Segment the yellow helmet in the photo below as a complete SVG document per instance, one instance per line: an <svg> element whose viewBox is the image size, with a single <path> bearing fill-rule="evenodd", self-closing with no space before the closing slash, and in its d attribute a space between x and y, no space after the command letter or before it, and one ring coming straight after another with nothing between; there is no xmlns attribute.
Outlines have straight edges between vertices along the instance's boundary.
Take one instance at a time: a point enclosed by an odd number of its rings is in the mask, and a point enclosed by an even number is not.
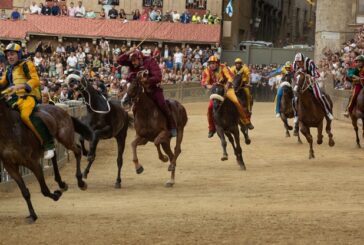
<svg viewBox="0 0 364 245"><path fill-rule="evenodd" d="M13 43L11 43L7 45L5 50L4 52L10 51L14 51L17 52L21 51L21 46L19 44Z"/></svg>
<svg viewBox="0 0 364 245"><path fill-rule="evenodd" d="M218 62L218 60L216 56L214 55L213 55L209 57L208 62L208 63L213 62Z"/></svg>
<svg viewBox="0 0 364 245"><path fill-rule="evenodd" d="M235 61L235 63L243 63L242 59L238 58L236 58Z"/></svg>

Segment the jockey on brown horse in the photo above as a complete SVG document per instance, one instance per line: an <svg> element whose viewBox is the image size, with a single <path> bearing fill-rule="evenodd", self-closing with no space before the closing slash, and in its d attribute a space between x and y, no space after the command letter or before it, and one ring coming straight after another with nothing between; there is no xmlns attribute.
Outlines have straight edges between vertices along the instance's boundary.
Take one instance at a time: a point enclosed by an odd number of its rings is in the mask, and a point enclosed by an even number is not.
<svg viewBox="0 0 364 245"><path fill-rule="evenodd" d="M35 66L31 61L22 59L22 50L20 45L15 43L11 43L6 47L5 52L9 65L0 81L0 89L4 90L6 91L2 91L10 96L7 102L10 107L18 110L22 120L27 127L30 128L41 143L45 151L44 156L45 159L51 159L54 155L54 140L44 123L39 117L35 116L33 112L41 98L40 89L40 81Z"/></svg>
<svg viewBox="0 0 364 245"><path fill-rule="evenodd" d="M294 70L295 72L300 71L311 76L312 78L312 82L311 86L313 91L314 97L319 101L325 112L329 120L333 120L332 109L329 102L325 96L321 91L319 85L315 79L319 77L315 63L309 58L304 56L302 53L298 53L295 55L294 66ZM295 121L296 123L298 119L296 114Z"/></svg>
<svg viewBox="0 0 364 245"><path fill-rule="evenodd" d="M162 78L162 73L157 61L153 58L148 57L144 57L142 53L138 50L132 50L119 56L118 61L120 65L129 67L129 81L131 81L135 78L139 71L147 70L147 73L138 73L141 74L148 74L148 77L144 77L140 78L141 83L146 83L147 91L148 96L154 101L165 116L168 122L168 126L170 130L171 136L174 137L177 135L176 124L167 105L163 94L163 90L160 85Z"/></svg>
<svg viewBox="0 0 364 245"><path fill-rule="evenodd" d="M254 129L254 127L251 123L249 117L245 112L236 95L232 84L233 78L233 74L228 67L218 62L218 61L215 55L209 57L208 63L208 67L204 70L201 83L205 88L211 89L214 84L218 83L222 83L226 85L226 94L227 98L233 102L237 109L239 113L240 117L240 121L250 130ZM210 100L208 108L208 116L209 130L208 137L211 138L215 134L216 130L213 118L213 102L214 101Z"/></svg>

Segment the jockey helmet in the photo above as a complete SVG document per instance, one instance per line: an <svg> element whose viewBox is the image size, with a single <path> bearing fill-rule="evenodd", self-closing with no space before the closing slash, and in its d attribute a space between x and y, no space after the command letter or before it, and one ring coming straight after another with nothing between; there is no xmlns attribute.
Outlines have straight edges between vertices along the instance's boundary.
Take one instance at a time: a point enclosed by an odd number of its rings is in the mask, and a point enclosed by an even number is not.
<svg viewBox="0 0 364 245"><path fill-rule="evenodd" d="M4 51L5 54L10 51L13 51L17 53L18 54L18 58L21 59L22 57L22 50L20 45L16 43L11 43L7 45L5 50Z"/></svg>
<svg viewBox="0 0 364 245"><path fill-rule="evenodd" d="M137 50L133 51L129 56L129 59L132 60L134 58L142 59L143 57L142 51L141 53L139 50Z"/></svg>
<svg viewBox="0 0 364 245"><path fill-rule="evenodd" d="M238 58L236 60L235 58L235 63L241 63L242 64L243 63L242 59Z"/></svg>
<svg viewBox="0 0 364 245"><path fill-rule="evenodd" d="M297 62L304 61L304 55L301 53L297 53L295 56L294 62Z"/></svg>
<svg viewBox="0 0 364 245"><path fill-rule="evenodd" d="M364 55L358 55L355 59L355 61L360 61L364 62Z"/></svg>
<svg viewBox="0 0 364 245"><path fill-rule="evenodd" d="M291 68L291 64L292 65L290 61L287 61L285 64L285 68Z"/></svg>
<svg viewBox="0 0 364 245"><path fill-rule="evenodd" d="M218 61L217 57L214 55L213 55L209 57L208 62L208 63L215 62L217 63Z"/></svg>

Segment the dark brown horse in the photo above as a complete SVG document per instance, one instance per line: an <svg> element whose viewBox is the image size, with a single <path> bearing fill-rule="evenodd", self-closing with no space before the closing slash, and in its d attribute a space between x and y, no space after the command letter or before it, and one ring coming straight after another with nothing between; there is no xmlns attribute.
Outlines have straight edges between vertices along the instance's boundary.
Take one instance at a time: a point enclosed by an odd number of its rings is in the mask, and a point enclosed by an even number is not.
<svg viewBox="0 0 364 245"><path fill-rule="evenodd" d="M57 164L56 155L52 158L55 179L61 189L51 193L45 181L42 168L39 161L43 155L43 150L40 143L32 131L22 123L18 112L9 108L5 101L3 95L0 99L0 159L3 163L5 168L18 185L27 204L30 214L27 218L27 222L32 223L38 218L33 208L30 197L30 193L25 184L22 177L19 172L19 166L24 166L32 171L40 184L42 194L56 201L61 197L63 191L67 190L67 184L62 181ZM75 131L87 138L92 137L89 128L83 124L77 119L69 116L67 112L60 108L52 105L40 105L37 109L36 116L40 117L47 126L51 134L63 145L68 149L74 152L77 164L77 170L76 174L79 188L83 190L87 189L87 185L82 179L82 174L80 168L81 150L79 146L76 146L75 139Z"/></svg>
<svg viewBox="0 0 364 245"><path fill-rule="evenodd" d="M318 133L317 144L322 144L323 140L322 129L323 131L323 119L326 118L326 132L329 138L329 146L334 146L333 134L331 132L331 120L327 118L327 116L321 104L315 97L311 89L312 78L308 75L302 72L297 72L297 93L298 99L297 104L297 108L299 123L299 127L301 132L306 138L310 146L309 155L309 159L315 158L313 147L313 138L310 132L310 127L317 127ZM325 94L332 108L333 104L329 96Z"/></svg>
<svg viewBox="0 0 364 245"><path fill-rule="evenodd" d="M80 92L84 98L87 106L87 115L84 121L87 125L89 125L94 132L94 137L90 142L89 153L85 148L83 140L81 138L81 143L84 155L88 155L88 164L83 175L86 179L96 156L96 150L98 143L101 139L105 139L116 138L118 150L117 165L117 176L115 184L115 188L121 188L121 171L123 163L123 156L128 127L132 125L132 119L122 107L120 101L109 101L98 91L82 76L76 71L68 71L69 74L66 80L70 87Z"/></svg>
<svg viewBox="0 0 364 245"><path fill-rule="evenodd" d="M187 123L187 114L185 109L178 101L171 99L167 99L167 103L171 111L171 113L177 125L177 130L176 145L173 153L170 146L171 138L170 131L169 131L166 118L154 102L147 94L139 79L134 79L130 84L127 91L128 96L133 100L134 104L133 112L134 116L134 124L136 132L136 138L131 144L133 152L133 161L135 165L136 171L139 174L143 172L143 168L138 159L137 154L137 145L144 145L148 142L153 142L157 148L159 159L164 162L171 161L167 171L171 171L171 179L166 183L166 187L172 187L175 182L175 177L176 161L181 152L181 145L183 138L184 128ZM168 156L168 157L161 152L160 145Z"/></svg>
<svg viewBox="0 0 364 245"><path fill-rule="evenodd" d="M361 147L360 142L358 131L358 127L357 123L358 119L361 119L363 123L363 138L364 136L364 89L362 89L359 94L356 100L356 104L352 112L350 115L352 123L353 126L356 134L356 142L359 149Z"/></svg>
<svg viewBox="0 0 364 245"><path fill-rule="evenodd" d="M237 110L234 104L228 99L224 99L225 90L224 85L218 83L214 85L211 89L211 95L210 97L213 101L213 108L214 122L216 126L216 130L218 135L220 139L223 150L223 155L221 159L223 161L228 160L228 154L226 149L227 145L225 135L227 136L234 150L234 152L238 164L242 170L246 170L245 164L243 159L241 146L240 145L240 135L238 126L240 122L240 118Z"/></svg>

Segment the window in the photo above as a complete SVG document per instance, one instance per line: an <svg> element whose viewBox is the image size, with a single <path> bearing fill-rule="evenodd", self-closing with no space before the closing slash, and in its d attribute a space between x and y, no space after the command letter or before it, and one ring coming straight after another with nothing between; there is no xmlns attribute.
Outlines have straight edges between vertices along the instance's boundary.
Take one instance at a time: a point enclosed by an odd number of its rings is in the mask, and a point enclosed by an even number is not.
<svg viewBox="0 0 364 245"><path fill-rule="evenodd" d="M119 0L98 0L98 3L104 5L119 5Z"/></svg>
<svg viewBox="0 0 364 245"><path fill-rule="evenodd" d="M186 0L186 8L189 9L206 9L207 5L207 0Z"/></svg>
<svg viewBox="0 0 364 245"><path fill-rule="evenodd" d="M143 0L143 7L149 7L156 6L160 8L164 7L163 6L163 0Z"/></svg>
<svg viewBox="0 0 364 245"><path fill-rule="evenodd" d="M364 13L364 0L358 0L357 11L358 14L363 15Z"/></svg>

